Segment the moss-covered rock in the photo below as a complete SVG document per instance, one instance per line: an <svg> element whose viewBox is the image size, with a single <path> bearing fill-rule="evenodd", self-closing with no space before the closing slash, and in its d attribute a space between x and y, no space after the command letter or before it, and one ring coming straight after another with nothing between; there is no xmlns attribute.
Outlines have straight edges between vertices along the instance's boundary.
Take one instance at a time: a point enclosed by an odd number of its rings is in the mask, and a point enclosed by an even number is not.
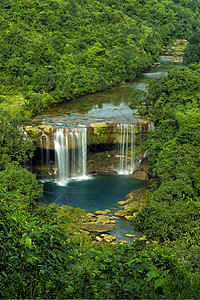
<svg viewBox="0 0 200 300"><path fill-rule="evenodd" d="M113 224L104 224L95 222L93 223L82 223L81 226L82 229L85 230L92 232L106 232L114 230L115 225Z"/></svg>
<svg viewBox="0 0 200 300"><path fill-rule="evenodd" d="M32 126L26 126L26 132L32 137L36 137L41 135L41 130L39 128Z"/></svg>

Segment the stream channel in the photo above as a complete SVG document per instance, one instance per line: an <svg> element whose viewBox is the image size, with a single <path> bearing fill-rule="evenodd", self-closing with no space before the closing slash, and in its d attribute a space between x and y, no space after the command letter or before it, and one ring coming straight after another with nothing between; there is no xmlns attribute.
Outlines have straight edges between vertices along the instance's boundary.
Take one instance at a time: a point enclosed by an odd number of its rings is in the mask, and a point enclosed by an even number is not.
<svg viewBox="0 0 200 300"><path fill-rule="evenodd" d="M40 115L37 116L36 121L40 123L45 120L45 124L53 126L61 126L67 123L71 127L83 124L86 126L91 123L106 122L131 123L139 121L133 115L134 111L130 109L128 105L132 93L134 89L145 89L151 79L157 79L167 75L168 69L181 64L181 61L175 63L171 61L170 57L162 56L158 59L160 64L153 67L138 77L132 82L127 83L103 92L87 95L47 110ZM52 180L47 180L43 177L38 180L44 184L43 200L47 205L53 202L59 205L69 205L75 208L79 207L87 212L93 213L97 210L101 210L110 209L112 213L120 209L116 202L123 200L126 195L132 191L149 185L146 181L137 180L132 178L127 175L96 175L92 174L82 178L71 179L64 184L59 184ZM110 233L116 236L117 240L126 240L131 242L131 239L126 237L126 233L134 234L137 239L143 235L135 230L126 219L115 218L116 222L114 230Z"/></svg>

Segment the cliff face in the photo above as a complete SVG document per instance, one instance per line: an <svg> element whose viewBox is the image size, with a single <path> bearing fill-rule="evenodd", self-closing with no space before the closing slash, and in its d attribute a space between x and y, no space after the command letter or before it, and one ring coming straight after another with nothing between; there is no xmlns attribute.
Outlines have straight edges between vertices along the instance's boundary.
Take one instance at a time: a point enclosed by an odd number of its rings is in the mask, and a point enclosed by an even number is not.
<svg viewBox="0 0 200 300"><path fill-rule="evenodd" d="M91 123L87 126L68 127L64 125L55 127L44 125L40 125L37 127L27 127L26 132L31 138L36 147L36 150L32 165L34 171L42 176L64 177L81 176L93 173L106 174L131 174L138 169L140 162L140 158L145 155L141 150L141 143L145 140L148 129L153 127L152 123L147 121L130 124L102 123Z"/></svg>
<svg viewBox="0 0 200 300"><path fill-rule="evenodd" d="M121 130L120 124L114 123L90 123L87 127L87 145L89 146L93 145L108 144L118 144L122 143L121 136ZM79 131L79 129L85 127L84 125L78 126L73 128L68 126L64 124L63 126L51 126L47 125L29 126L25 127L25 131L31 138L36 147L40 148L49 149L54 149L54 137L57 130L62 130L64 134L72 134ZM135 127L134 128L134 133L136 137L136 143L140 144L143 137L142 135L146 133L149 128L153 129L153 123L150 121L144 121L142 122L138 122L130 124L123 124L129 126L125 129L128 136L131 135L131 126ZM69 149L73 147L71 143L68 145Z"/></svg>

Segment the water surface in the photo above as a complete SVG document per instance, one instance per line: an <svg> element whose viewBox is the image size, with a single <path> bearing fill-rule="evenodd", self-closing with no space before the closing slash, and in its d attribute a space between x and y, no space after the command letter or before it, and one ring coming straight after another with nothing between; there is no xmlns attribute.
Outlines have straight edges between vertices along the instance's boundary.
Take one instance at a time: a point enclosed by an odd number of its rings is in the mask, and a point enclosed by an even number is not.
<svg viewBox="0 0 200 300"><path fill-rule="evenodd" d="M131 110L128 104L131 100L132 94L134 89L140 89L145 90L150 80L155 79L157 80L162 77L167 75L169 69L181 63L171 63L170 58L163 56L158 60L162 64L150 69L142 74L135 80L103 92L87 95L66 103L60 105L47 110L37 117L38 121L46 119L46 123L52 126L66 126L76 126L80 124L88 125L89 123L100 122L107 122L132 123L139 120L134 117L135 111ZM110 209L113 213L121 208L117 206L117 202L124 199L125 195L134 190L147 186L146 182L133 179L125 175L97 175L95 176L90 176L85 180L69 180L66 184L60 185L54 181L44 181L44 189L43 200L47 205L53 202L59 205L68 205L76 208L80 208L93 213L97 210L101 210ZM115 230L111 233L119 239L125 239L131 241L126 237L126 233L131 233L136 235L136 237L141 237L140 233L136 232L129 222L122 219L116 218L116 222Z"/></svg>
<svg viewBox="0 0 200 300"><path fill-rule="evenodd" d="M93 213L97 210L101 210L110 209L113 215L116 210L122 209L117 204L118 201L124 200L126 195L130 192L137 189L147 186L147 182L139 180L133 179L131 177L122 175L90 175L87 179L83 180L70 180L64 185L60 185L53 181L43 181L44 186L44 190L43 197L42 201L47 204L56 203L60 206L65 205L71 206L75 208L79 208L83 209L87 212ZM123 240L132 241L126 237L126 233L133 234L138 238L142 236L142 234L134 230L133 225L132 227L128 221L119 218L115 218L116 222L114 230L110 233L117 237L117 241L123 239Z"/></svg>
<svg viewBox="0 0 200 300"><path fill-rule="evenodd" d="M173 63L166 57L160 57L160 65L151 68L146 72L143 73L132 82L128 82L121 85L102 92L86 95L65 103L59 105L55 107L48 109L37 117L37 120L46 119L46 123L55 126L62 124L67 124L72 126L76 126L80 124L89 125L87 124L100 122L129 123L137 122L141 119L136 119L134 115L135 111L131 109L128 105L131 99L134 89L140 89L145 90L150 80L156 79L157 80L167 75L169 69L179 64L177 63Z"/></svg>

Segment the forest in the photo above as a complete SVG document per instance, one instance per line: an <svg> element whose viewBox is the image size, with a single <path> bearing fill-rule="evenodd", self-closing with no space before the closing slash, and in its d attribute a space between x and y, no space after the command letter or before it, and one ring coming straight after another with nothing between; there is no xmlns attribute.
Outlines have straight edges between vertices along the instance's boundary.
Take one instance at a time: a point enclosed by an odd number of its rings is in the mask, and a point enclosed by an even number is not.
<svg viewBox="0 0 200 300"><path fill-rule="evenodd" d="M167 43L174 38L189 38L198 25L199 7L199 1L177 1L168 0L164 1L152 0L148 1L122 0L116 2L109 0L95 1L91 2L87 0L83 1L33 0L22 0L18 1L8 0L2 0L0 6L1 11L0 22L0 29L1 47L0 52L1 68L0 87L1 101L10 101L10 95L17 95L21 100L20 104L33 115L44 108L79 97L84 94L91 93L115 86L125 81L132 80L158 58L162 45Z"/></svg>
<svg viewBox="0 0 200 300"><path fill-rule="evenodd" d="M0 4L0 35L1 39L0 56L1 65L0 86L0 264L0 299L200 299L200 159L199 155L200 113L200 0L169 0L165 1L149 0L104 0L100 1L76 0L71 1L59 0L2 0ZM154 179L151 198L148 205L137 215L133 222L135 227L156 242L147 244L145 240L138 240L131 244L123 245L105 245L92 241L85 233L75 234L78 224L88 218L84 211L68 207L64 214L56 204L47 206L37 203L42 194L42 187L38 182L35 175L22 166L33 156L35 150L31 140L27 139L25 144L21 129L30 121L28 117L36 115L41 110L59 103L73 100L81 95L103 90L131 80L154 63L158 58L162 47L176 39L188 39L188 44L184 52L183 65L170 70L167 76L158 81L151 80L145 93L138 92L137 98L133 93L130 106L140 105L139 113L155 122L155 130L149 130L147 140L143 146L148 152L149 167L152 171Z"/></svg>

